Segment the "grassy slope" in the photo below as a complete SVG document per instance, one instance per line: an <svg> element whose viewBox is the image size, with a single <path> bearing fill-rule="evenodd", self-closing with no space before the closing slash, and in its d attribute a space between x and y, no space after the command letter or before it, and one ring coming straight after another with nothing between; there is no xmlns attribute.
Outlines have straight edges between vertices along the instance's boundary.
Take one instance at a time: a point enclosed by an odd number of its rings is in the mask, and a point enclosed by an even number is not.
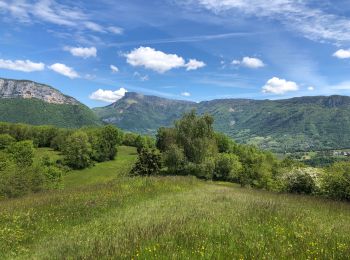
<svg viewBox="0 0 350 260"><path fill-rule="evenodd" d="M331 258L344 259L350 255L350 205L346 204L309 197L275 194L266 192L240 188L235 185L224 183L203 182L190 177L168 177L130 178L125 175L124 165L130 165L136 159L132 149L124 147L120 151L118 159L112 162L98 165L94 168L72 173L64 180L68 188L64 190L33 195L21 199L0 201L0 258L48 258L52 259L73 258L83 258L98 259L102 256L109 258L134 258L149 259L153 257L170 258L209 258L230 259L234 258L281 259ZM85 174L90 175L82 182L80 177Z"/></svg>

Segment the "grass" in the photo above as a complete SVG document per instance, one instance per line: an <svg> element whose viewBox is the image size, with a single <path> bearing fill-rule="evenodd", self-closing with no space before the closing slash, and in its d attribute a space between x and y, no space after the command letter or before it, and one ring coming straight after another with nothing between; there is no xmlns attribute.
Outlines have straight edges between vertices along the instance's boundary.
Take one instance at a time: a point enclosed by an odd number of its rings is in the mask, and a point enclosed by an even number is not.
<svg viewBox="0 0 350 260"><path fill-rule="evenodd" d="M0 202L0 259L14 258L25 259L148 259L156 258L171 259L348 259L350 254L350 204L330 201L312 197L277 194L249 189L243 189L233 184L201 181L191 177L161 177L133 178L125 176L125 167L130 167L135 160L133 148L122 147L119 152L118 159L112 162L98 164L93 168L75 172L65 177L66 188L62 190L31 195L20 199L5 200Z"/></svg>

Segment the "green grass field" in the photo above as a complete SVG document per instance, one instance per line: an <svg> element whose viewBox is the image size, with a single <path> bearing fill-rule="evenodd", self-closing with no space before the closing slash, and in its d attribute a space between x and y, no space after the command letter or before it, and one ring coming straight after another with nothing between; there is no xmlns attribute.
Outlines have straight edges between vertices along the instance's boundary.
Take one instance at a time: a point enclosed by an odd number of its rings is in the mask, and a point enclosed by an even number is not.
<svg viewBox="0 0 350 260"><path fill-rule="evenodd" d="M311 197L280 194L241 188L233 184L201 181L191 177L127 177L127 171L136 159L135 149L127 147L120 147L117 159L111 162L97 164L93 168L72 172L64 178L65 189L31 195L21 198L0 201L0 259L16 258L23 259L149 259L154 258L169 259L348 259L350 255L350 204L331 201Z"/></svg>

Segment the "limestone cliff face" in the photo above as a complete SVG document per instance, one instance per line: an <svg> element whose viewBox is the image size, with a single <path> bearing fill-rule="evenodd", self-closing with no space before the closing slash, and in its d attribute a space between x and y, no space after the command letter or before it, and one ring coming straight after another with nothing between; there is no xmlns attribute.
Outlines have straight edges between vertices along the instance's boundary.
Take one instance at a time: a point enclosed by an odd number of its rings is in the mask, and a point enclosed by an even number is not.
<svg viewBox="0 0 350 260"><path fill-rule="evenodd" d="M80 103L73 98L68 96L63 95L61 92L49 86L31 81L25 80L16 80L0 78L0 98L21 98L28 99L35 98L43 101L48 103L59 104L70 104L75 105Z"/></svg>

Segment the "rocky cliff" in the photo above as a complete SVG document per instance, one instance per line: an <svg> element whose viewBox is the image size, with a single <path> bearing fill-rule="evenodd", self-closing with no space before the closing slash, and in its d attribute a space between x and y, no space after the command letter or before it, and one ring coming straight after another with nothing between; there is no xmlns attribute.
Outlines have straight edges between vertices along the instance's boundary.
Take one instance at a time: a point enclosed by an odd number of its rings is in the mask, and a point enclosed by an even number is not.
<svg viewBox="0 0 350 260"><path fill-rule="evenodd" d="M67 104L76 105L80 103L73 98L62 94L62 93L55 89L49 86L31 81L25 80L17 80L0 78L0 98L17 98L30 99L35 98L51 104Z"/></svg>

